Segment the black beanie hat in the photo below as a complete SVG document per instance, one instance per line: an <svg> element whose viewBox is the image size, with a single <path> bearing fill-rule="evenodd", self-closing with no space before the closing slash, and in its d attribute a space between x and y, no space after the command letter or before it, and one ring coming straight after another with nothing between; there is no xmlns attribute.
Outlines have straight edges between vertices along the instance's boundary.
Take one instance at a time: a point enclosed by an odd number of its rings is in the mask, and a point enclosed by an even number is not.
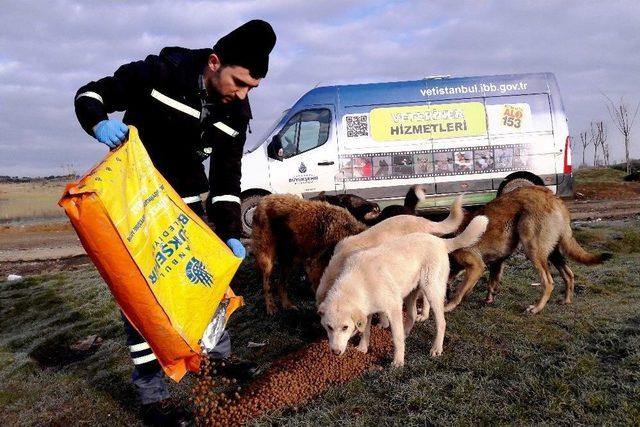
<svg viewBox="0 0 640 427"><path fill-rule="evenodd" d="M213 46L213 51L219 58L224 65L236 65L244 67L248 69L252 77L257 78L261 78L266 76L268 69L269 54L272 50L276 41L276 36L270 24L261 20L251 20L219 39L217 43Z"/></svg>

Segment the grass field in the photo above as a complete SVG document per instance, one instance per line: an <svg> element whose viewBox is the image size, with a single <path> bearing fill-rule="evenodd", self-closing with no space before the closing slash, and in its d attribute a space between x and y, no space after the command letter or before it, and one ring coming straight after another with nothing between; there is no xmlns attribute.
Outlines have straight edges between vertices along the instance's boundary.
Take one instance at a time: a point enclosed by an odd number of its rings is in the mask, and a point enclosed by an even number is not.
<svg viewBox="0 0 640 427"><path fill-rule="evenodd" d="M594 168L582 168L574 171L574 178L577 183L616 183L623 182L623 177L627 175L625 171L612 168L600 167Z"/></svg>
<svg viewBox="0 0 640 427"><path fill-rule="evenodd" d="M397 425L454 424L639 425L640 417L640 233L637 221L603 222L578 226L576 236L591 250L613 251L615 258L603 266L585 267L570 263L576 274L577 294L573 306L557 305L563 286L559 284L543 313L534 316L524 315L524 308L538 298L539 288L529 285L540 280L521 255L509 260L502 289L494 306L484 306L485 278L463 304L449 315L443 356L435 360L427 355L435 332L432 321L417 326L407 341L406 367L368 373L364 377L334 388L296 413L284 411L255 420L256 425ZM135 424L137 406L129 379L131 367L117 309L104 283L93 268L88 265L80 270L32 277L20 282L0 282L0 425ZM229 325L236 354L267 366L274 360L322 336L310 296L302 282L293 292L294 301L301 301L300 310L273 317L266 316L258 278L251 258L247 259L234 281L234 289L245 297L248 304L234 315ZM86 358L69 351L69 345L93 333L104 339L102 346ZM194 380L190 377L172 388L184 403ZM248 341L267 342L261 349L246 348Z"/></svg>
<svg viewBox="0 0 640 427"><path fill-rule="evenodd" d="M60 218L64 217L64 211L57 204L63 193L66 182L65 180L58 179L50 181L36 181L20 183L0 183L0 223L14 221L27 221Z"/></svg>

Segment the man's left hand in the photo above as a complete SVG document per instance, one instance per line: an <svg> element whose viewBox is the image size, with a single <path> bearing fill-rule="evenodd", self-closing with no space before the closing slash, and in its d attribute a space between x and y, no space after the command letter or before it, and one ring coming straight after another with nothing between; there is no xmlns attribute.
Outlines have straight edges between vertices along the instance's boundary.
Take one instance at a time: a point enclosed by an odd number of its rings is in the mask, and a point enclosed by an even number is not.
<svg viewBox="0 0 640 427"><path fill-rule="evenodd" d="M245 248L239 240L234 238L231 238L226 241L227 246L231 249L234 255L239 258L244 259L246 255L246 250Z"/></svg>

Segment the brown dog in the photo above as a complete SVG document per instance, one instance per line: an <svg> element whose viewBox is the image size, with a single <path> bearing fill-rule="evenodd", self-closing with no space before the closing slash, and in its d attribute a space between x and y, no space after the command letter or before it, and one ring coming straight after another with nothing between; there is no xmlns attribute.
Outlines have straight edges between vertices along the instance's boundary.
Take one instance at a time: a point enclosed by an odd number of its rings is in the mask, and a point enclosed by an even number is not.
<svg viewBox="0 0 640 427"><path fill-rule="evenodd" d="M548 265L549 261L558 269L566 285L563 304L572 304L574 289L574 274L566 263L565 255L585 265L599 264L612 256L606 253L598 255L592 254L584 250L573 237L570 225L570 215L564 203L547 188L538 186L528 186L514 190L495 199L480 209L467 215L459 229L463 230L473 217L483 214L490 218L486 231L475 245L455 251L451 254L451 278L464 268L465 274L463 281L457 288L453 297L445 307L445 311L452 311L475 285L488 265L490 274L488 288L487 303L492 303L497 293L505 260L511 256L520 243L525 254L539 272L543 293L537 304L529 306L526 311L532 314L540 312L549 300L553 287L553 280Z"/></svg>
<svg viewBox="0 0 640 427"><path fill-rule="evenodd" d="M358 220L366 224L376 219L380 213L380 208L378 204L367 200L357 195L349 194L327 195L324 191L308 200L324 201L336 206L342 207L346 209Z"/></svg>
<svg viewBox="0 0 640 427"><path fill-rule="evenodd" d="M270 195L262 198L255 210L253 218L252 245L255 258L263 278L263 290L267 312L272 315L277 312L271 288L271 277L275 262L278 262L280 270L280 279L277 286L282 306L286 309L295 308L289 299L286 287L286 281L296 265L303 264L315 292L325 267L328 263L335 246L343 238L357 234L366 229L365 225L354 218L346 209L321 201L308 201L292 195Z"/></svg>
<svg viewBox="0 0 640 427"><path fill-rule="evenodd" d="M325 201L333 205L346 208L355 218L369 226L373 226L389 218L400 215L416 215L416 208L419 202L427 198L423 185L412 185L405 196L403 205L390 205L386 207L381 211L378 204L367 200L359 196L349 194L327 195L323 192L314 197L309 200L318 200Z"/></svg>

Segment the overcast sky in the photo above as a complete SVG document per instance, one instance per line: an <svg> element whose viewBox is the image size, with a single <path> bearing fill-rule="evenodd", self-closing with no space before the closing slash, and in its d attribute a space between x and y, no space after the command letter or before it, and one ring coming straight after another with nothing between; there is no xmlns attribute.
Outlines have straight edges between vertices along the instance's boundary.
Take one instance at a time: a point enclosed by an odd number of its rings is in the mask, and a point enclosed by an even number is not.
<svg viewBox="0 0 640 427"><path fill-rule="evenodd" d="M0 175L37 176L66 173L69 169L82 174L106 153L106 147L89 137L78 125L73 109L73 95L82 84L112 74L119 65L156 53L164 46L209 47L221 36L250 19L261 18L273 24L278 40L271 57L269 75L251 95L254 118L248 144L252 144L301 94L317 85L418 79L431 75L462 76L547 71L553 72L558 79L574 141L593 119L606 121L613 157L617 160L623 159L622 141L608 114L603 93L618 102L621 97L633 108L640 100L640 1L526 1L510 0L488 1L294 1L290 0L234 1L0 1ZM632 157L640 157L640 123L636 123L632 136ZM575 147L574 165L581 163L581 148Z"/></svg>

